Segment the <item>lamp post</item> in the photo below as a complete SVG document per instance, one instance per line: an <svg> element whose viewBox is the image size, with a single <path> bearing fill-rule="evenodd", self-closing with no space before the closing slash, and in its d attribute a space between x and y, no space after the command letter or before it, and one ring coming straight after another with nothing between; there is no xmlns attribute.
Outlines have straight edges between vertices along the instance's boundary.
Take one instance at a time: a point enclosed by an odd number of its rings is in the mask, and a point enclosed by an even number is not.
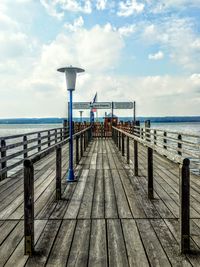
<svg viewBox="0 0 200 267"><path fill-rule="evenodd" d="M76 79L77 73L85 72L84 71L83 69L70 66L70 67L59 68L57 71L65 73L67 86L67 91L68 89L70 97L69 106L69 145L70 143L69 152L69 168L67 180L69 182L74 182L75 180L73 168L73 124L72 126L73 122L72 103L73 103L72 98L72 93L75 89Z"/></svg>
<svg viewBox="0 0 200 267"><path fill-rule="evenodd" d="M80 112L80 121L82 124L82 117L83 111L82 110L78 111Z"/></svg>

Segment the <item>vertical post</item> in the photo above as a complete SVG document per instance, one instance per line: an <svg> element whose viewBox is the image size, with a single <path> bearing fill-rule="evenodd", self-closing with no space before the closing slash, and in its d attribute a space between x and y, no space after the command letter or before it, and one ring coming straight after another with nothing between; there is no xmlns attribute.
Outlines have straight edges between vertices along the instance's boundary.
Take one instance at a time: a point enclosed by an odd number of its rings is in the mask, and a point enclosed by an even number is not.
<svg viewBox="0 0 200 267"><path fill-rule="evenodd" d="M38 152L41 151L41 133L38 133Z"/></svg>
<svg viewBox="0 0 200 267"><path fill-rule="evenodd" d="M136 121L136 102L134 100L133 105L133 120L135 124Z"/></svg>
<svg viewBox="0 0 200 267"><path fill-rule="evenodd" d="M81 158L83 155L83 133L81 133L81 140L80 141L81 145L80 143L81 147L80 145L81 151Z"/></svg>
<svg viewBox="0 0 200 267"><path fill-rule="evenodd" d="M75 180L73 168L73 122L72 105L72 94L73 90L69 90L70 96L70 100L69 117L70 117L69 122L69 169L67 181L69 182L73 182Z"/></svg>
<svg viewBox="0 0 200 267"><path fill-rule="evenodd" d="M50 137L51 133L52 132L48 131L48 147L50 147L51 143L51 135Z"/></svg>
<svg viewBox="0 0 200 267"><path fill-rule="evenodd" d="M158 131L154 130L154 145L157 145L157 132Z"/></svg>
<svg viewBox="0 0 200 267"><path fill-rule="evenodd" d="M181 239L180 246L180 252L183 253L189 252L190 248L190 170L189 166L190 164L190 160L186 158L183 161L182 165L179 167L181 168L180 173L181 174L180 181L180 231L180 241Z"/></svg>
<svg viewBox="0 0 200 267"><path fill-rule="evenodd" d="M118 136L119 138L119 151L121 151L121 132L120 131Z"/></svg>
<svg viewBox="0 0 200 267"><path fill-rule="evenodd" d="M58 147L56 150L56 200L60 200L61 198L61 181L62 165L62 152L61 147Z"/></svg>
<svg viewBox="0 0 200 267"><path fill-rule="evenodd" d="M24 254L27 255L32 256L34 251L34 168L32 162L29 160L25 160L24 163L24 239L25 245Z"/></svg>
<svg viewBox="0 0 200 267"><path fill-rule="evenodd" d="M148 161L148 197L149 199L153 199L154 198L153 185L153 149L149 147L147 149L148 153L147 157Z"/></svg>
<svg viewBox="0 0 200 267"><path fill-rule="evenodd" d="M164 143L163 148L166 149L167 149L167 146L164 144L167 144L167 139L164 137L167 137L167 132L164 131L163 136L164 134L163 143Z"/></svg>
<svg viewBox="0 0 200 267"><path fill-rule="evenodd" d="M67 134L68 122L65 118L63 121L63 128L64 134L63 135L63 139L66 139L67 138ZM69 110L70 106L68 101L68 113L69 111L68 116L70 116L70 108Z"/></svg>
<svg viewBox="0 0 200 267"><path fill-rule="evenodd" d="M1 159L4 159L6 156L6 142L3 138L1 141ZM4 173L0 175L0 180L2 180L6 178L7 178L7 171L5 172ZM7 162L5 161L1 163L1 168L2 170L7 167Z"/></svg>
<svg viewBox="0 0 200 267"><path fill-rule="evenodd" d="M126 141L127 146L126 150L127 160L127 164L131 163L130 162L130 157L129 144L129 138L127 135L126 139L127 143Z"/></svg>
<svg viewBox="0 0 200 267"><path fill-rule="evenodd" d="M86 132L84 132L84 152L86 149Z"/></svg>
<svg viewBox="0 0 200 267"><path fill-rule="evenodd" d="M61 142L63 138L62 137L62 131L63 129L61 127L60 132L60 140Z"/></svg>
<svg viewBox="0 0 200 267"><path fill-rule="evenodd" d="M178 141L178 149L182 150L182 143L179 143ZM180 134L178 134L178 140L182 141L182 135ZM178 155L182 155L182 151L178 151Z"/></svg>
<svg viewBox="0 0 200 267"><path fill-rule="evenodd" d="M135 139L134 141L134 175L137 176L138 176L138 143Z"/></svg>
<svg viewBox="0 0 200 267"><path fill-rule="evenodd" d="M146 120L145 123L145 140L149 142L151 142L151 141L150 138L151 140L150 129L149 128L151 127L150 120Z"/></svg>
<svg viewBox="0 0 200 267"><path fill-rule="evenodd" d="M57 129L55 129L55 145L57 142Z"/></svg>
<svg viewBox="0 0 200 267"><path fill-rule="evenodd" d="M24 142L23 146L24 154L24 159L28 157L28 152L26 151L27 149L27 137L25 134L23 137L23 144Z"/></svg>
<svg viewBox="0 0 200 267"><path fill-rule="evenodd" d="M124 154L125 150L124 140L124 138L125 140L124 135L122 132L122 156L124 156L125 152Z"/></svg>

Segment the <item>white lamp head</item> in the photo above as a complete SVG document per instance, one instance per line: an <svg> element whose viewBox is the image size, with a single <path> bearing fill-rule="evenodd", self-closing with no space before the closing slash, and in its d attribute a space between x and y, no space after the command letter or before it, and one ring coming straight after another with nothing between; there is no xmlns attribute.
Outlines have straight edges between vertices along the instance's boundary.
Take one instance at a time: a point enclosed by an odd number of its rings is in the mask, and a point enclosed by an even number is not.
<svg viewBox="0 0 200 267"><path fill-rule="evenodd" d="M76 78L77 73L80 73L86 71L83 69L79 68L70 66L70 67L59 68L57 71L62 72L64 72L66 76L67 88L67 90L75 90Z"/></svg>

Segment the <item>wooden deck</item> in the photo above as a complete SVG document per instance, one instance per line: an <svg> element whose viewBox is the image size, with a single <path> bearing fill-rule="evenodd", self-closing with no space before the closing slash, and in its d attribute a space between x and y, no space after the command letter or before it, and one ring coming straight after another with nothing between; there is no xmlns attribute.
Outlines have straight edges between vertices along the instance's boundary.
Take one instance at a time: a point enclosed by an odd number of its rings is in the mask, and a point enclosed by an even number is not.
<svg viewBox="0 0 200 267"><path fill-rule="evenodd" d="M146 158L146 149L139 145L139 177L134 177L132 163L128 166L111 139L93 139L76 169L79 179L77 183L66 184L64 177L62 182L63 196L61 201L55 201L55 158L54 154L35 165L35 243L36 255L32 258L24 256L23 221L23 174L19 173L16 177L11 177L0 182L0 266L80 266L109 266L113 267L120 266L200 266L200 181L198 177L191 176L191 239L192 253L185 256L179 254L179 226L178 222L179 210L179 180L178 176L179 170L176 165L157 155L154 156L155 199L151 201L147 198ZM63 167L67 167L67 147L63 153ZM133 151L130 149L130 158L133 159Z"/></svg>

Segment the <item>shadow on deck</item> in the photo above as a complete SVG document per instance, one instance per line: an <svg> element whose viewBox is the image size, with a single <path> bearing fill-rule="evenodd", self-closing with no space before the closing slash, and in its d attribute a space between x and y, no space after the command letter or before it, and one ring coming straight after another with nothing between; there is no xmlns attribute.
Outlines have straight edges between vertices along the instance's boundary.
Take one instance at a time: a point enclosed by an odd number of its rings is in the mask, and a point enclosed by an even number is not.
<svg viewBox="0 0 200 267"><path fill-rule="evenodd" d="M3 180L0 184L0 266L104 266L200 266L200 253L194 253L200 251L200 182L195 176L191 176L191 244L193 253L186 255L179 255L179 225L178 221L179 211L179 170L177 166L156 154L154 156L154 200L149 200L147 195L146 160L145 148L139 145L139 176L134 176L132 161L128 166L118 151L115 145L111 139L96 139L91 142L75 171L79 177L78 183L65 184L65 172L68 164L67 160L68 147L63 150L63 161L62 200L55 201L55 154L37 163L35 167L35 245L36 255L32 257L24 256L23 219L24 210L23 201L23 177L22 172L16 177ZM133 151L130 149L130 159L133 159Z"/></svg>

